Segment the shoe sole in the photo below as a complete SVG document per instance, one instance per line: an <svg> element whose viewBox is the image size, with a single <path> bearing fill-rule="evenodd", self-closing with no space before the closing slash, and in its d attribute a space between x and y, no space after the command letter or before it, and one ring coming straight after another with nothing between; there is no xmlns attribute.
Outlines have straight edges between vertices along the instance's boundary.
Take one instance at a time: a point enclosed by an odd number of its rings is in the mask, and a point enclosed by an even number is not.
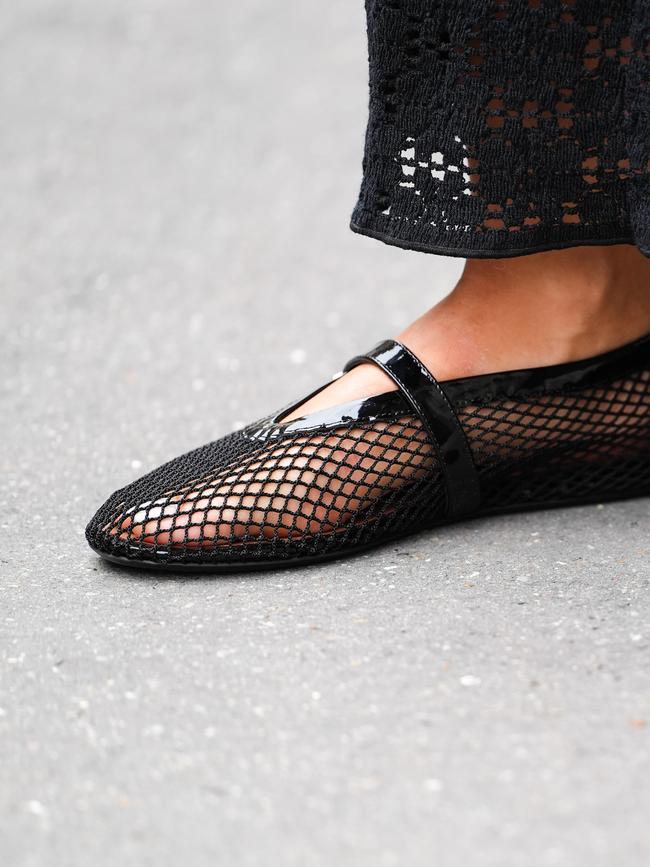
<svg viewBox="0 0 650 867"><path fill-rule="evenodd" d="M321 554L283 560L273 560L236 563L166 563L160 560L152 560L125 557L109 554L90 546L102 559L112 565L161 573L202 574L234 574L248 572L276 571L315 565L353 557L398 541L444 526L451 526L469 521L503 515L603 504L607 502L622 502L635 499L642 499L650 496L650 489L628 494L614 494L607 496L578 498L570 500L553 501L542 504L534 503L504 508L485 509L473 515L468 515L456 521L443 520L411 533L403 532L381 538L367 544Z"/></svg>

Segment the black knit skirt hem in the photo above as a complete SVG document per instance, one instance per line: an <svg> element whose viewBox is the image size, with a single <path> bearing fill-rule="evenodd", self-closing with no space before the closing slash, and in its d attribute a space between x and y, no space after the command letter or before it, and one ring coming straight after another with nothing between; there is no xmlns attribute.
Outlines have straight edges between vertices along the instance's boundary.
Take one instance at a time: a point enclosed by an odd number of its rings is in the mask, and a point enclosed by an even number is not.
<svg viewBox="0 0 650 867"><path fill-rule="evenodd" d="M484 244L479 243L479 237L474 233L470 234L472 246L467 246L467 237L450 231L439 237L414 236L412 231L400 232L399 227L378 225L376 219L364 220L363 216L355 212L350 223L350 229L354 232L405 250L466 259L487 259L510 258L555 250L584 246L638 245L631 234L620 235L620 227L615 227L610 233L596 236L576 233L574 237L567 237L566 229L562 226L560 238L547 237L536 241L525 232L500 231L498 240L487 235ZM639 248L643 254L650 257L650 249Z"/></svg>
<svg viewBox="0 0 650 867"><path fill-rule="evenodd" d="M650 250L650 3L646 0L434 0L366 0L368 16L370 98L360 195L352 217L352 230L407 249L468 258L500 258L583 245L635 244L646 256Z"/></svg>

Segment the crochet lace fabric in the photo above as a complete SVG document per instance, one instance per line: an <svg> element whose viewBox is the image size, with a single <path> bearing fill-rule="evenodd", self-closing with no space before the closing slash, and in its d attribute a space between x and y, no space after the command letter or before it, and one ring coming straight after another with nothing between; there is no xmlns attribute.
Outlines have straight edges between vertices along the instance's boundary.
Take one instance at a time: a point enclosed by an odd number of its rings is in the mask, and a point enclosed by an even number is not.
<svg viewBox="0 0 650 867"><path fill-rule="evenodd" d="M361 194L351 222L354 230L406 248L470 257L505 256L582 244L633 243L650 256L650 200L648 182L650 147L650 3L645 0L388 0L367 0L370 70L370 110Z"/></svg>

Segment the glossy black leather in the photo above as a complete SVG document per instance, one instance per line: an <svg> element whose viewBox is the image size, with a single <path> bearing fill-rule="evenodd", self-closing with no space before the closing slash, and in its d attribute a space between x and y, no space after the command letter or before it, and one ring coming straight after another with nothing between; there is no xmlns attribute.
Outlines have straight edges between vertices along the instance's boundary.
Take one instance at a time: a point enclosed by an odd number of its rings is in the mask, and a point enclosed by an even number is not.
<svg viewBox="0 0 650 867"><path fill-rule="evenodd" d="M282 420L295 406L299 406L309 400L313 394L289 408L246 428L245 432L247 436L260 440L277 439L287 435L299 432L320 432L330 429L338 429L343 425L353 425L358 422L366 423L381 419L382 421L397 420L412 408L399 391L392 391L386 393L332 406L286 422Z"/></svg>
<svg viewBox="0 0 650 867"><path fill-rule="evenodd" d="M476 511L480 504L480 487L476 470L468 442L451 404L442 387L417 357L404 346L393 340L385 340L372 349L369 353L354 357L345 367L346 372L363 363L370 362L376 364L392 379L425 426L436 449L445 478L447 501L447 515L451 520Z"/></svg>
<svg viewBox="0 0 650 867"><path fill-rule="evenodd" d="M602 382L624 377L631 371L644 367L650 359L650 334L638 340L590 359L548 366L492 373L445 381L440 385L453 407L459 409L471 404L480 405L509 398L520 400L528 396L542 395L596 387ZM390 392L334 406L297 418L290 422L282 422L283 418L330 384L326 384L260 423L260 428L268 429L268 434L276 437L288 433L340 427L341 423L398 417L408 405L401 392Z"/></svg>

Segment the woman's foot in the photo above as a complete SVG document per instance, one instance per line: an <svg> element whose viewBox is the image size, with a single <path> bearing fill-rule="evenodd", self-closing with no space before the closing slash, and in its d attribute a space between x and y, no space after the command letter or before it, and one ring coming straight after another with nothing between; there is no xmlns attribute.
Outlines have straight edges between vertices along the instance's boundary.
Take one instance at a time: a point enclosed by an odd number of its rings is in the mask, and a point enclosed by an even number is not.
<svg viewBox="0 0 650 867"><path fill-rule="evenodd" d="M486 373L543 366L586 358L628 343L650 331L650 261L634 247L621 245L570 248L508 259L468 260L462 277L452 293L408 327L396 339L410 348L440 381ZM363 365L343 376L286 417L285 421L361 397L379 394L396 386L373 365Z"/></svg>
<svg viewBox="0 0 650 867"><path fill-rule="evenodd" d="M402 333L401 344L388 340L373 358L393 379L371 364L361 364L277 423L269 418L171 462L110 497L87 528L88 541L104 556L127 562L216 570L300 562L348 553L466 515L650 494L650 338L599 358L593 357L650 333L650 264L631 248L573 249L507 261L471 262L453 293ZM320 417L313 413L332 405L338 407ZM558 364L551 377L538 369ZM445 383L442 390L425 369ZM522 373L478 376L521 369Z"/></svg>

